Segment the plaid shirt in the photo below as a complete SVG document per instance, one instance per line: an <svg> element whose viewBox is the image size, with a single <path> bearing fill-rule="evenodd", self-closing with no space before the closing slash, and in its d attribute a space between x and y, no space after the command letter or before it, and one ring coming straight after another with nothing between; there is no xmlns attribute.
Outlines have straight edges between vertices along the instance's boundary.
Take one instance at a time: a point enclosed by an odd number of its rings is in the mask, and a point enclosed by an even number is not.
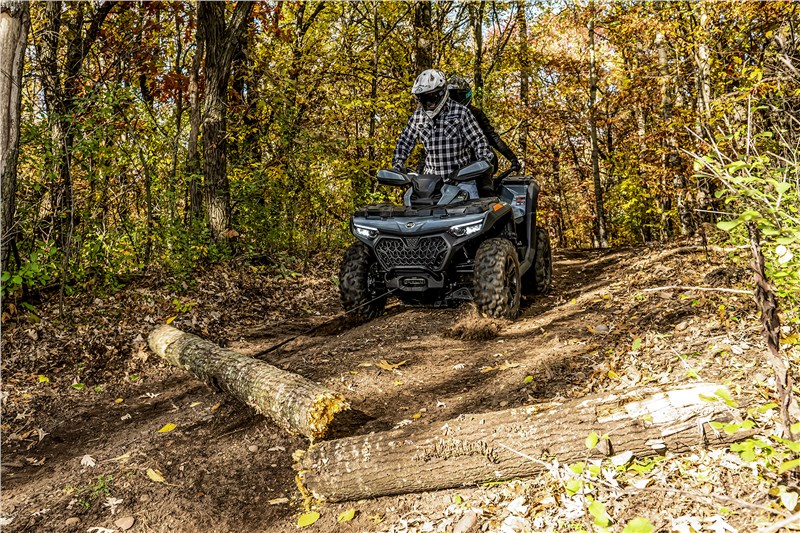
<svg viewBox="0 0 800 533"><path fill-rule="evenodd" d="M445 176L475 160L491 161L492 154L487 140L476 120L467 107L449 100L440 112L432 120L418 107L412 115L398 140L393 159L393 165L403 165L418 141L422 143L427 155L425 163L424 173Z"/></svg>

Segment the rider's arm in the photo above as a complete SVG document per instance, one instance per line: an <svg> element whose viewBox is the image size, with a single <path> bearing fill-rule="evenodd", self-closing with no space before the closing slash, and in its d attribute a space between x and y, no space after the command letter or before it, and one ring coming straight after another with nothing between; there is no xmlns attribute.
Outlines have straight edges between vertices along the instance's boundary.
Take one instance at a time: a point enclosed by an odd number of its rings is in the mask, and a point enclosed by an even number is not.
<svg viewBox="0 0 800 533"><path fill-rule="evenodd" d="M476 159L491 163L493 155L486 137L482 131L474 116L469 111L465 109L463 124L463 133L473 152Z"/></svg>
<svg viewBox="0 0 800 533"><path fill-rule="evenodd" d="M503 140L493 127L484 112L476 107L470 106L469 109L474 116L484 134L487 138L489 145L495 149L509 161L513 165L519 166L519 160L511 149Z"/></svg>
<svg viewBox="0 0 800 533"><path fill-rule="evenodd" d="M394 153L392 162L394 167L402 167L410 155L416 143L417 135L413 113L407 125L402 132L397 142L396 148Z"/></svg>

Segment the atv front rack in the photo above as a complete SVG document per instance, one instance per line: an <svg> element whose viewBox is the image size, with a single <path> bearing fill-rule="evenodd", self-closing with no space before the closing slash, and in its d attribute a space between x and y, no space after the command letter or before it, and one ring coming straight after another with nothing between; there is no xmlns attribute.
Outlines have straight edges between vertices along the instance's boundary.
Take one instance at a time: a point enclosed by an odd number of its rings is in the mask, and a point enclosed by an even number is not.
<svg viewBox="0 0 800 533"><path fill-rule="evenodd" d="M458 216L482 213L493 209L494 205L499 201L497 197L490 197L471 200L457 204L452 204L444 206L400 206L388 203L372 204L360 209L355 212L354 217L376 218L387 219L397 217L436 217L445 218L451 216Z"/></svg>

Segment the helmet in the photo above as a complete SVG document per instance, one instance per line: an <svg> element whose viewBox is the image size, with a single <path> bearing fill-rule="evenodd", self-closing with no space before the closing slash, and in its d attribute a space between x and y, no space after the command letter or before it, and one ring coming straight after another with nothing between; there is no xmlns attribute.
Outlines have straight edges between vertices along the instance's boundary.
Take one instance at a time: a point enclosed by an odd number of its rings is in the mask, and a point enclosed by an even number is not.
<svg viewBox="0 0 800 533"><path fill-rule="evenodd" d="M472 89L470 83L464 78L457 75L450 76L448 83L448 90L450 98L463 105L467 105L470 101L472 96Z"/></svg>
<svg viewBox="0 0 800 533"><path fill-rule="evenodd" d="M422 72L415 81L411 92L417 99L422 109L430 118L434 118L442 109L448 97L447 85L444 74L440 71L435 69L429 69Z"/></svg>

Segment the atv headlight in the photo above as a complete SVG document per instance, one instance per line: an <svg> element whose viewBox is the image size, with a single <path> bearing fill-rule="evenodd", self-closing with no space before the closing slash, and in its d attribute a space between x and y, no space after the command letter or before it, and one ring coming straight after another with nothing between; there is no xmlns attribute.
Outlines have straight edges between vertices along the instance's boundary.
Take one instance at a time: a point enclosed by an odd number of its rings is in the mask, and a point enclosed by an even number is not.
<svg viewBox="0 0 800 533"><path fill-rule="evenodd" d="M482 229L484 221L480 220L478 221L465 224L457 225L453 226L448 230L450 234L456 237L463 237L468 236L474 234L478 232Z"/></svg>
<svg viewBox="0 0 800 533"><path fill-rule="evenodd" d="M374 239L378 236L379 232L376 228L365 226L354 225L353 227L354 229L354 233L358 236L360 236L370 240Z"/></svg>

